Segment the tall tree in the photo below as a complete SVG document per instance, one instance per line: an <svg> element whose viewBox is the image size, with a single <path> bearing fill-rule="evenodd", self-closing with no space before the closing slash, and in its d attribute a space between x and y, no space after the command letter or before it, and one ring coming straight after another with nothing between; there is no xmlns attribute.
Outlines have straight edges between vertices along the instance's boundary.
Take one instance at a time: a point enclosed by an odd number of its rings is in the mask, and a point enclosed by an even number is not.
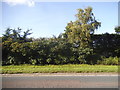
<svg viewBox="0 0 120 90"><path fill-rule="evenodd" d="M92 12L92 8L90 7L87 8L83 10L84 9L78 9L78 13L75 15L77 19L73 22L72 20L71 22L67 24L65 32L64 37L68 38L68 41L72 43L74 43L81 47L86 48L84 47L89 47L89 45L91 41L91 34L94 34L95 29L98 29L99 26L101 26L101 23L96 20L94 14Z"/></svg>

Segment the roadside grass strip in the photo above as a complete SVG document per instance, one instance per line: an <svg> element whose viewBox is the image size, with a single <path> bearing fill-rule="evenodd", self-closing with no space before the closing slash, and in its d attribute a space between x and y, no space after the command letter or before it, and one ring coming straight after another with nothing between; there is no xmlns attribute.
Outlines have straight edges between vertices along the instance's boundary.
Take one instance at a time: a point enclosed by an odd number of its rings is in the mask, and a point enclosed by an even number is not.
<svg viewBox="0 0 120 90"><path fill-rule="evenodd" d="M5 74L10 74L25 73L107 73L112 72L117 73L118 71L118 66L116 65L95 65L79 64L69 64L65 65L46 65L42 66L36 65L14 65L4 66L0 67L1 70L2 68L2 72L0 73Z"/></svg>

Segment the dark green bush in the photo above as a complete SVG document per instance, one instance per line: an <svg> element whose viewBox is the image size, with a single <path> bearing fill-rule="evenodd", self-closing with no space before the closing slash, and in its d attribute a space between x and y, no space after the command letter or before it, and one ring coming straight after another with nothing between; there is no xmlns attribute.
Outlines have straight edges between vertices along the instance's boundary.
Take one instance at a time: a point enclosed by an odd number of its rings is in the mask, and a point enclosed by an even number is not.
<svg viewBox="0 0 120 90"><path fill-rule="evenodd" d="M15 40L14 38L4 36L2 44L2 65L15 65L24 64L41 65L52 64L56 65L61 64L94 64L113 65L118 65L118 62L120 58L118 58L120 55L120 40L119 42L120 35L106 34L104 35L94 35L92 38L93 42L91 46L92 47L80 47L80 42L78 43L71 43L67 41L67 39L61 37L45 38L40 38L32 40L33 41L27 41L27 39L26 37L25 40L19 41L21 40L20 38ZM112 41L108 39L112 37ZM104 58L100 57L103 56ZM28 39L29 40L29 37Z"/></svg>

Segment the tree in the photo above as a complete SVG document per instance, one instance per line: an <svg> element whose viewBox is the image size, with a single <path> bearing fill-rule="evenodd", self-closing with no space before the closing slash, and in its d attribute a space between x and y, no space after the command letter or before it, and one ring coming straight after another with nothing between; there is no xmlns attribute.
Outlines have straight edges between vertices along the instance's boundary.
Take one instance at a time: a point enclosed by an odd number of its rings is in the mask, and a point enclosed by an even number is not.
<svg viewBox="0 0 120 90"><path fill-rule="evenodd" d="M29 42L33 41L29 38L26 37L32 33L29 33L30 30L25 31L23 35L21 35L21 30L19 27L17 30L15 29L8 28L5 32L2 37L2 54L3 52L2 57L3 57L2 60L3 65L6 64L12 64L10 63L14 64L12 63L16 64L14 63L18 64L19 61L20 63L23 59L20 58L24 57L26 57L22 55L24 49L28 48L30 47L25 44L26 41L26 43ZM20 51L21 50L23 51Z"/></svg>
<svg viewBox="0 0 120 90"><path fill-rule="evenodd" d="M5 32L5 34L3 34L2 39L2 41L6 41L7 39L11 37L11 33L12 29L8 28L7 29Z"/></svg>
<svg viewBox="0 0 120 90"><path fill-rule="evenodd" d="M96 20L94 14L92 12L92 8L90 7L87 8L83 10L84 9L78 9L78 13L76 15L77 20L73 22L72 20L71 22L67 24L64 36L66 38L68 38L69 42L74 43L81 47L89 47L89 45L91 41L91 34L94 34L95 29L98 29L99 26L101 26L101 23Z"/></svg>
<svg viewBox="0 0 120 90"><path fill-rule="evenodd" d="M23 35L21 35L21 31L22 29L18 27L17 29L13 29L9 28L5 31L5 34L3 34L2 41L5 41L9 39L10 38L11 38L13 42L23 42L21 43L26 42L27 42L31 41L30 37L28 40L27 36L33 34L31 33L30 32L31 28L29 31L29 28L26 32L25 30Z"/></svg>
<svg viewBox="0 0 120 90"><path fill-rule="evenodd" d="M115 27L115 32L119 34L120 34L120 26L116 26L118 27Z"/></svg>
<svg viewBox="0 0 120 90"><path fill-rule="evenodd" d="M80 63L86 63L89 62L85 60L87 60L87 57L89 61L88 55L89 56L91 55L92 57L93 52L92 45L93 43L91 39L91 35L92 37L96 29L101 26L101 23L97 21L92 11L92 8L90 7L87 8L83 9L85 10L81 9L77 9L78 11L79 12L75 15L76 17L76 21L72 22L74 21L69 21L71 22L67 24L65 32L63 35L68 41L69 42L73 44L72 51L74 52L75 62Z"/></svg>

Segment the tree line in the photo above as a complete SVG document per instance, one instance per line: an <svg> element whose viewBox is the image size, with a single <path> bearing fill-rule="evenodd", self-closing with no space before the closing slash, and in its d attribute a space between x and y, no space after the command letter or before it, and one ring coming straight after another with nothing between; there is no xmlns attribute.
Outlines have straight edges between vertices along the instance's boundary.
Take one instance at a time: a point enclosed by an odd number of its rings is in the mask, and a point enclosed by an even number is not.
<svg viewBox="0 0 120 90"><path fill-rule="evenodd" d="M101 23L97 21L92 11L92 7L87 7L89 8L82 9L78 9L78 13L76 15L77 20L73 21L70 21L67 25L65 29L65 32L59 35L58 37L54 36L51 38L35 38L37 39L31 38L26 37L31 34L29 30L25 31L21 36L21 31L23 30L19 29L21 28L15 29L8 28L5 32L1 38L2 40L2 65L9 65L14 64L12 65L26 64L41 65L52 64L56 65L63 64L103 64L118 65L118 61L120 58L120 30L119 26L115 28L116 34L111 34L107 33L103 34L94 34L95 30L97 30L101 25Z"/></svg>

